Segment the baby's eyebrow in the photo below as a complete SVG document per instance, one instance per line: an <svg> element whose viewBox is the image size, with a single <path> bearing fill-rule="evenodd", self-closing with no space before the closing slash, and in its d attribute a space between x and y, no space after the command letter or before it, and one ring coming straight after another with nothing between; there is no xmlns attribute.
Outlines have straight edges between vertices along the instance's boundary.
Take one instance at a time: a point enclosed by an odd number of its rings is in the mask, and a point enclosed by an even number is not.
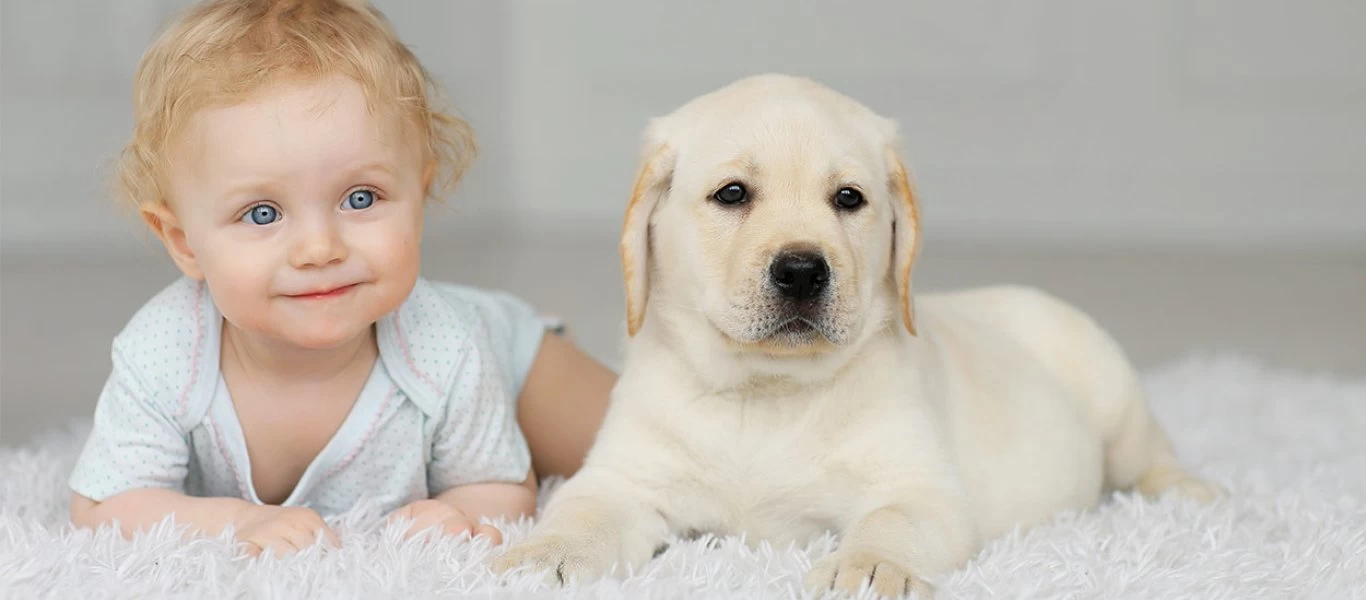
<svg viewBox="0 0 1366 600"><path fill-rule="evenodd" d="M253 196L260 195L262 191L270 188L276 180L274 178L264 177L241 177L232 181L226 186L221 195L224 198L235 198L249 195Z"/></svg>
<svg viewBox="0 0 1366 600"><path fill-rule="evenodd" d="M380 172L393 177L398 171L397 166L394 161L386 158L385 159L369 161L357 164L346 169L344 172L348 174L358 174L374 172Z"/></svg>

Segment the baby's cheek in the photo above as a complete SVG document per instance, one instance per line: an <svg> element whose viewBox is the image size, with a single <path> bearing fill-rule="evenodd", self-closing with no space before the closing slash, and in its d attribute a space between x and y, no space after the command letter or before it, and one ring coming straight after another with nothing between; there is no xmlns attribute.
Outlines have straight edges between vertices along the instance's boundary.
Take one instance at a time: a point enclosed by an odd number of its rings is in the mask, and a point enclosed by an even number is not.
<svg viewBox="0 0 1366 600"><path fill-rule="evenodd" d="M419 276L420 266L420 244L410 230L404 229L391 231L389 235L375 236L368 250L370 264L384 283L382 287L385 297L378 308L382 313L395 308L405 299Z"/></svg>
<svg viewBox="0 0 1366 600"><path fill-rule="evenodd" d="M245 330L261 332L269 329L268 321L270 317L270 279L272 271L267 261L254 259L245 253L237 257L205 265L205 274L216 305L225 318L235 326Z"/></svg>
<svg viewBox="0 0 1366 600"><path fill-rule="evenodd" d="M411 272L416 273L420 260L420 224L416 228L409 223L395 223L388 235L376 237L376 252L380 261L384 263L388 269L400 274Z"/></svg>
<svg viewBox="0 0 1366 600"><path fill-rule="evenodd" d="M229 298L217 303L225 318L241 329L260 333L272 330L270 320L273 315L269 305L269 300L262 295L256 295L243 288L236 288L224 292Z"/></svg>
<svg viewBox="0 0 1366 600"><path fill-rule="evenodd" d="M411 287L412 283L416 281L420 270L420 253L419 244L413 240L402 240L392 251L392 271L394 275L404 287Z"/></svg>

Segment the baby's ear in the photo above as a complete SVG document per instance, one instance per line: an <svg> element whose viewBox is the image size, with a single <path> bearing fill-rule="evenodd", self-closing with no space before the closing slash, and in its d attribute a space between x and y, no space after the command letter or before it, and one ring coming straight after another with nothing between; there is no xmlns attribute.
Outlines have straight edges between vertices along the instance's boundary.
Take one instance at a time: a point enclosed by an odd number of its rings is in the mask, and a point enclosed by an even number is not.
<svg viewBox="0 0 1366 600"><path fill-rule="evenodd" d="M422 187L424 196L428 196L433 192L431 187L438 169L438 164L436 160L428 160L425 165L422 177Z"/></svg>
<svg viewBox="0 0 1366 600"><path fill-rule="evenodd" d="M187 243L184 232L174 214L169 207L163 204L143 207L140 212L144 221L148 226L160 239L172 259L185 276L197 280L202 280L203 276L193 252Z"/></svg>

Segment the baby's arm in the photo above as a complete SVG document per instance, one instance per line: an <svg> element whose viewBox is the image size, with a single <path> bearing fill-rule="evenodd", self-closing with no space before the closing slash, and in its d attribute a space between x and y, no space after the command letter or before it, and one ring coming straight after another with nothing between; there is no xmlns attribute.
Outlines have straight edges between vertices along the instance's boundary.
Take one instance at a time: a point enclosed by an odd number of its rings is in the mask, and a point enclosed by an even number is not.
<svg viewBox="0 0 1366 600"><path fill-rule="evenodd" d="M520 399L528 396L507 386L525 389L532 385L546 387L567 368L585 366L565 360L567 353L578 352L556 335L544 334L541 321L529 306L512 297L456 287L452 289L480 307L483 318L462 346L451 349L460 356L444 410L435 423L427 472L430 497L412 503L394 512L390 517L413 519L409 534L437 525L453 534L472 533L500 540L501 536L494 527L478 525L480 519L517 519L535 514L537 495L537 464L518 420ZM548 428L547 410L531 410L532 415ZM562 444L548 449L554 454L569 453ZM582 456L570 456L567 462L581 462Z"/></svg>
<svg viewBox="0 0 1366 600"><path fill-rule="evenodd" d="M435 498L414 502L393 513L390 520L401 518L413 520L408 530L410 536L433 526L439 526L447 533L455 535L466 533L488 537L495 545L501 543L502 535L495 527L479 524L481 518L515 520L535 514L537 482L534 471L530 471L523 483L475 483L456 486L438 494Z"/></svg>
<svg viewBox="0 0 1366 600"><path fill-rule="evenodd" d="M454 295L479 307L487 322L491 349L498 361L518 381L516 418L531 454L532 466L539 477L555 476L570 477L579 470L605 415L611 390L618 376L560 333L562 328L551 326L533 306L511 294L460 286L448 286Z"/></svg>
<svg viewBox="0 0 1366 600"><path fill-rule="evenodd" d="M185 523L212 534L220 532L244 510L246 502L241 500L192 498L183 493L191 451L186 434L176 417L177 405L153 391L158 387L148 385L135 362L130 360L121 340L116 340L112 354L112 369L96 405L92 429L70 478L71 494L70 518L73 524L80 527L92 527L117 522L122 533L128 535L159 522L172 514L178 523Z"/></svg>
<svg viewBox="0 0 1366 600"><path fill-rule="evenodd" d="M617 375L568 340L555 334L547 334L542 341L522 389L518 402L517 418L529 446L535 470L541 476L557 475L569 478L579 470L605 415L611 390L617 379Z"/></svg>
<svg viewBox="0 0 1366 600"><path fill-rule="evenodd" d="M237 498L201 498L188 496L169 489L138 489L119 493L102 502L97 502L77 493L72 492L70 512L72 523L78 527L95 528L104 524L117 522L124 536L130 536L136 531L155 525L168 515L173 515L177 524L187 524L207 534L216 535L232 524L242 519L255 505Z"/></svg>
<svg viewBox="0 0 1366 600"><path fill-rule="evenodd" d="M483 517L491 519L505 518L514 521L524 516L532 516L536 509L537 478L532 470L521 484L503 483L481 483L458 486L441 493L435 498L443 503L456 508L476 522Z"/></svg>
<svg viewBox="0 0 1366 600"><path fill-rule="evenodd" d="M70 520L76 527L94 528L115 523L125 537L172 517L177 525L187 525L193 530L214 535L233 525L236 538L247 543L249 551L299 549L312 544L319 532L335 544L336 538L315 511L307 508L264 506L233 498L198 498L183 493L191 451L188 439L176 415L176 404L153 392L116 342L112 356L114 366L98 401L90 434L70 478L71 495Z"/></svg>
<svg viewBox="0 0 1366 600"><path fill-rule="evenodd" d="M137 531L155 525L167 516L172 514L177 525L188 525L199 532L216 535L231 525L236 539L246 544L248 553L257 554L268 549L281 553L302 550L313 545L320 535L333 546L341 545L339 540L317 512L308 508L259 505L235 498L204 498L188 496L169 489L138 489L119 493L102 502L97 502L77 493L71 495L71 521L77 527L95 528L108 523L117 523L123 535L130 536Z"/></svg>

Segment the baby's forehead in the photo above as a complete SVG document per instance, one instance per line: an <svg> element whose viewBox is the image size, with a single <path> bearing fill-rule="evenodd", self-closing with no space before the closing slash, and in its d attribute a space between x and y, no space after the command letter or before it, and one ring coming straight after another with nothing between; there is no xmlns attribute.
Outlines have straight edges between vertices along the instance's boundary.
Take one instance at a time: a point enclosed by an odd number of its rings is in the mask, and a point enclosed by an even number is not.
<svg viewBox="0 0 1366 600"><path fill-rule="evenodd" d="M387 138L400 136L404 120L395 102L383 102L368 96L360 84L343 75L315 79L287 79L258 88L242 97L212 104L197 112L192 119L200 124L228 131L241 126L257 128L288 125L294 122L318 121L336 127L363 125L370 128L373 136Z"/></svg>
<svg viewBox="0 0 1366 600"><path fill-rule="evenodd" d="M318 80L290 80L262 88L235 102L226 102L204 108L194 115L184 133L182 145L189 157L205 157L273 160L272 150L287 154L306 153L316 155L374 154L393 155L395 160L423 158L418 136L413 135L415 125L392 103L370 101L359 84L347 78L337 77Z"/></svg>

